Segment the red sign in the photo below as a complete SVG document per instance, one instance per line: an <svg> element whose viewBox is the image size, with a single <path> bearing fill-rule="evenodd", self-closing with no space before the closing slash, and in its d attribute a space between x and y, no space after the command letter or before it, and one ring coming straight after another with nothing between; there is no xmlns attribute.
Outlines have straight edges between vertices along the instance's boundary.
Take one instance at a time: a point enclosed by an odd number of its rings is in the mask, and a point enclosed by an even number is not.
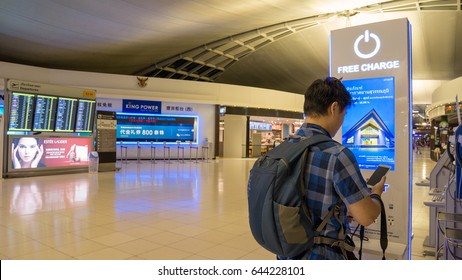
<svg viewBox="0 0 462 280"><path fill-rule="evenodd" d="M88 165L88 156L91 150L91 138L60 138L56 137L40 138L26 136L28 137L14 137L13 140L11 155L12 155L12 165L13 169L52 167L83 166Z"/></svg>

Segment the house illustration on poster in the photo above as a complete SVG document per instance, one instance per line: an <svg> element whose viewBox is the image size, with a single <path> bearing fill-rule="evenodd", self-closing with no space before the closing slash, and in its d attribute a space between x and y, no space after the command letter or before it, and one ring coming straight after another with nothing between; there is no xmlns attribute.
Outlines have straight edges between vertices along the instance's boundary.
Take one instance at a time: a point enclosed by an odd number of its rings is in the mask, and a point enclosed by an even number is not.
<svg viewBox="0 0 462 280"><path fill-rule="evenodd" d="M372 109L345 133L344 133L342 137L342 141L344 145L349 147L372 148L390 148L394 147L395 143L394 136L380 117L374 109Z"/></svg>

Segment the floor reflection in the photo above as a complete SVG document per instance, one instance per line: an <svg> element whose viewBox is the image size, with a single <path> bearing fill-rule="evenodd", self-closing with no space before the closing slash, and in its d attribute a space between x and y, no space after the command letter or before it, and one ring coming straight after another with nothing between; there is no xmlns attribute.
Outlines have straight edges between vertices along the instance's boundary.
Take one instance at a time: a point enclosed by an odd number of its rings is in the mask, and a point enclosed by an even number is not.
<svg viewBox="0 0 462 280"><path fill-rule="evenodd" d="M256 159L220 159L207 162L186 161L182 163L172 159L170 163L159 160L154 164L149 161L121 163L117 161L118 172L101 172L97 174L73 174L24 178L12 178L1 181L0 204L0 259L147 259L151 260L160 259L263 259L273 260L274 256L259 246L251 236L248 224L247 201L246 189L249 171ZM430 259L423 255L423 241L428 232L428 209L422 204L429 189L425 187L413 187L413 230L412 259ZM414 157L413 182L426 178L433 163L423 154Z"/></svg>

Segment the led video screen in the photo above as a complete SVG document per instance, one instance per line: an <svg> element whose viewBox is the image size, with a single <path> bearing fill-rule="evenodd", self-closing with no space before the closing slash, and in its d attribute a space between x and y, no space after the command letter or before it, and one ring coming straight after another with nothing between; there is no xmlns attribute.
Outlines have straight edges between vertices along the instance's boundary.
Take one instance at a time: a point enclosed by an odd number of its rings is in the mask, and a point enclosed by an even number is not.
<svg viewBox="0 0 462 280"><path fill-rule="evenodd" d="M58 100L57 111L56 115L55 128L54 130L58 132L74 132L75 126L76 115L77 107L77 98L59 97Z"/></svg>
<svg viewBox="0 0 462 280"><path fill-rule="evenodd" d="M12 93L10 98L9 123L8 129L12 131L31 131L32 127L34 106L35 95L33 94L13 92Z"/></svg>
<svg viewBox="0 0 462 280"><path fill-rule="evenodd" d="M78 102L77 108L77 112L75 128L75 132L92 132L93 130L95 113L96 105L96 101L94 100L79 99Z"/></svg>
<svg viewBox="0 0 462 280"><path fill-rule="evenodd" d="M27 169L34 168L57 167L63 167L88 165L88 155L91 150L91 138L87 137L69 137L65 138L57 137L45 137L47 138L28 136L16 136L11 138L11 149L9 153L10 157L11 167L13 169Z"/></svg>
<svg viewBox="0 0 462 280"><path fill-rule="evenodd" d="M197 131L198 117L196 116L155 115L141 115L117 113L117 141L129 141L166 142L187 141L196 142L197 136Z"/></svg>
<svg viewBox="0 0 462 280"><path fill-rule="evenodd" d="M343 83L352 96L352 105L348 110L342 126L342 144L348 147L355 155L361 169L375 169L380 164L385 164L390 166L394 171L395 159L395 88L394 77L379 77L377 78L369 78L354 80L345 80Z"/></svg>
<svg viewBox="0 0 462 280"><path fill-rule="evenodd" d="M54 131L57 102L57 97L55 96L37 95L35 101L34 119L33 126L33 131Z"/></svg>

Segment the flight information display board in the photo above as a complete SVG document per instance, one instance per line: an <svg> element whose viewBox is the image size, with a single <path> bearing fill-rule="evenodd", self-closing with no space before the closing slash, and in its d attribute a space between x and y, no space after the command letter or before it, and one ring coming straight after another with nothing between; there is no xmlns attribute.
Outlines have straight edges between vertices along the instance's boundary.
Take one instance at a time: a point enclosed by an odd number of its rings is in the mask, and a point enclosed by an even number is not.
<svg viewBox="0 0 462 280"><path fill-rule="evenodd" d="M73 132L75 128L75 122L77 106L77 98L58 97L58 101L56 118L55 127L55 131L60 132Z"/></svg>
<svg viewBox="0 0 462 280"><path fill-rule="evenodd" d="M34 102L35 95L33 94L24 93L12 92L11 96L9 122L9 130L16 131L31 131L33 118Z"/></svg>
<svg viewBox="0 0 462 280"><path fill-rule="evenodd" d="M36 131L54 131L57 102L58 97L54 96L38 95L36 96L35 105L34 115L33 130Z"/></svg>
<svg viewBox="0 0 462 280"><path fill-rule="evenodd" d="M96 120L96 91L55 85L7 79L5 87L5 93L1 96L5 103L5 130L3 169L5 177L23 177L41 175L48 175L70 171L88 171L89 156L90 152L95 150L95 143L93 134L94 124ZM0 108L4 103L0 101Z"/></svg>
<svg viewBox="0 0 462 280"><path fill-rule="evenodd" d="M93 130L94 120L96 105L96 101L94 100L79 99L78 104L76 122L75 128L75 132L92 132Z"/></svg>
<svg viewBox="0 0 462 280"><path fill-rule="evenodd" d="M197 138L196 128L198 124L198 116L152 115L147 115L125 114L117 114L117 141L142 141L165 142L174 142L179 141L183 142L188 141L195 142Z"/></svg>

